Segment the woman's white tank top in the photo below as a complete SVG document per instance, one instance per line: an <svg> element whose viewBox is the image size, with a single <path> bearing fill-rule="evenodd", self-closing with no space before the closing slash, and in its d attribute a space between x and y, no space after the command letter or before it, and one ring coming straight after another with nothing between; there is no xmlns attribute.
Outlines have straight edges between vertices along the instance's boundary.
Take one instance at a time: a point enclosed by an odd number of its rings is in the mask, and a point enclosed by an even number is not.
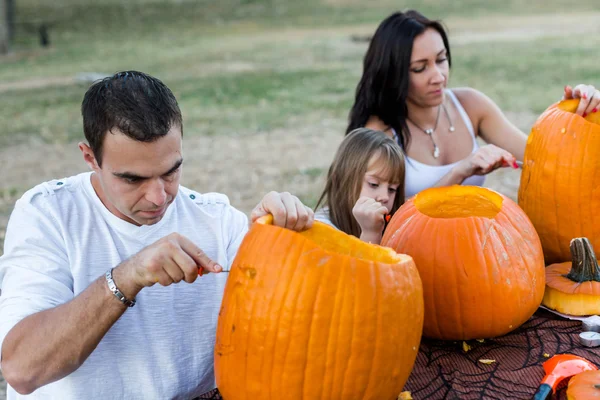
<svg viewBox="0 0 600 400"><path fill-rule="evenodd" d="M461 161L449 164L438 166L424 164L409 157L405 156L405 195L406 199L425 189L432 187L456 165ZM473 126L466 112L454 94L451 90L446 90L445 92L454 104L472 137L473 147L471 154L475 152L479 147L476 140ZM482 186L485 180L485 176L473 175L461 183L465 185ZM394 139L398 140L396 132L392 129Z"/></svg>

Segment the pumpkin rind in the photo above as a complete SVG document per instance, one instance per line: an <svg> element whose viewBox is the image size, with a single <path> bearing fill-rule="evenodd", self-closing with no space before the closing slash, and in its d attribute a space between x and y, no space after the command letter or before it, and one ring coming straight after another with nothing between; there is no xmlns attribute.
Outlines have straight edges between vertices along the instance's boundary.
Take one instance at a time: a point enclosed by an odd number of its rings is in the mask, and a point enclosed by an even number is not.
<svg viewBox="0 0 600 400"><path fill-rule="evenodd" d="M540 116L532 128L527 141L518 195L518 204L525 211L539 234L547 264L570 261L569 244L573 237L587 237L595 248L600 247L600 200L600 186L597 179L600 174L600 113L590 113L585 119L573 113L577 107L579 100L568 100L552 105Z"/></svg>
<svg viewBox="0 0 600 400"><path fill-rule="evenodd" d="M552 264L546 268L546 288L542 304L547 307L565 314L576 315L593 315L600 314L600 268L590 244L584 237L571 240L572 261L558 264Z"/></svg>
<svg viewBox="0 0 600 400"><path fill-rule="evenodd" d="M567 390L567 400L587 400L600 399L600 371L595 370L593 371L584 371L572 377L569 382Z"/></svg>
<svg viewBox="0 0 600 400"><path fill-rule="evenodd" d="M217 386L225 400L272 399L392 399L399 395L412 369L418 350L422 331L423 315L422 285L412 258L383 247L369 244L315 221L313 228L301 233L262 223L255 223L244 239L233 264L226 286L218 323L215 351L215 371Z"/></svg>
<svg viewBox="0 0 600 400"><path fill-rule="evenodd" d="M381 244L413 257L423 282L425 309L424 336L441 339L454 340L480 339L501 336L519 327L534 313L541 303L545 287L544 264L540 241L533 226L523 211L511 199L485 188L463 186L426 189L410 199L396 212L387 228ZM430 211L437 209L450 210L450 215L445 218ZM419 204L427 204L428 215L419 209ZM483 205L485 199L489 199L488 212ZM464 210L474 210L472 217Z"/></svg>

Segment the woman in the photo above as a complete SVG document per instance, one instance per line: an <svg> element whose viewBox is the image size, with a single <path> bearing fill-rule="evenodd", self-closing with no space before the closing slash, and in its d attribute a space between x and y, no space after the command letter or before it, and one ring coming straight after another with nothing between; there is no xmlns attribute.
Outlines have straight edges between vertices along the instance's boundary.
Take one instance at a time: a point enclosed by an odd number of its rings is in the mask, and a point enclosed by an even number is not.
<svg viewBox="0 0 600 400"><path fill-rule="evenodd" d="M517 167L516 160L523 160L527 136L509 121L494 102L484 94L472 88L447 89L451 58L449 43L445 30L439 22L430 20L415 11L391 14L381 23L372 39L364 60L364 71L357 88L355 102L351 110L347 133L359 127L383 131L397 140L405 153L405 194L407 198L428 187L458 184L482 185L486 174L500 167ZM578 85L573 89L566 85L563 98L581 98L577 112L580 116L600 109L600 92L592 86ZM477 135L490 144L480 147L476 140Z"/></svg>

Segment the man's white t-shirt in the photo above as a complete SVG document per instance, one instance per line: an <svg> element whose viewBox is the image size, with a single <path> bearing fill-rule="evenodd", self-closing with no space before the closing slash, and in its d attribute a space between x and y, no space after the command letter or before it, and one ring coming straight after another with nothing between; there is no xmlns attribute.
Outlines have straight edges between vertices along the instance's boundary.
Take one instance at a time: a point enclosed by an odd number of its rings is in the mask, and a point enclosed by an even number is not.
<svg viewBox="0 0 600 400"><path fill-rule="evenodd" d="M91 172L44 183L28 191L16 204L7 228L4 254L0 259L0 349L8 331L26 316L60 305L72 299L108 270L168 234L176 232L189 238L211 258L228 270L248 228L247 216L229 205L227 197L217 193L201 194L182 187L161 221L153 225L139 227L120 219L108 211L96 195L90 180ZM158 285L143 289L136 298L138 304L127 310L113 326L81 367L65 378L42 387L29 396L21 396L8 386L7 399L190 399L214 388L213 354L217 319L228 272L200 276L193 284L183 282L165 287Z"/></svg>
<svg viewBox="0 0 600 400"><path fill-rule="evenodd" d="M318 221L322 222L338 230L340 229L332 223L329 210L329 207L324 207L319 209L315 212L314 219Z"/></svg>

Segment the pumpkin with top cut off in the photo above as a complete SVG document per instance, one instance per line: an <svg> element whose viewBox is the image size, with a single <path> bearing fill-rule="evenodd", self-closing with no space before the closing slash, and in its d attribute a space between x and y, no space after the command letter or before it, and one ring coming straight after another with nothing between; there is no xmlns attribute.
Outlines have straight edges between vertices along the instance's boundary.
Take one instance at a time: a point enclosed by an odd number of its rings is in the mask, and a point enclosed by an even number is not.
<svg viewBox="0 0 600 400"><path fill-rule="evenodd" d="M545 283L543 255L540 241L532 224L515 202L497 192L481 187L455 186L426 189L407 201L393 216L382 239L382 245L391 247L400 253L410 255L414 260L423 283L425 308L424 336L449 340L464 340L489 338L503 335L517 328L529 319L540 305L544 292Z"/></svg>
<svg viewBox="0 0 600 400"><path fill-rule="evenodd" d="M257 220L243 240L228 277L219 317L214 357L217 386L225 400L276 400L397 399L411 371L418 352L423 324L423 298L421 281L413 261L409 256L399 254L388 248L369 244L316 221L311 229L299 233L272 225L271 215Z"/></svg>
<svg viewBox="0 0 600 400"><path fill-rule="evenodd" d="M584 118L574 113L579 103L579 99L572 99L553 104L540 116L532 129L527 141L518 197L518 203L528 216L537 230L541 240L547 264L570 261L569 243L573 237L587 237L595 248L600 248L600 167L600 112L591 113Z"/></svg>

